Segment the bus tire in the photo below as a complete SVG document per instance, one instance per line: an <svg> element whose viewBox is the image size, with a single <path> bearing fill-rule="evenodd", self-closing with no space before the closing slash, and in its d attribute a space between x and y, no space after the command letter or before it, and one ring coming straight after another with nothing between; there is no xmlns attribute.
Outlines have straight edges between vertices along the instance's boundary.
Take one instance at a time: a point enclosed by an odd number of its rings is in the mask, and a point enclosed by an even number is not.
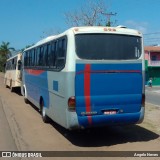
<svg viewBox="0 0 160 160"><path fill-rule="evenodd" d="M14 89L12 85L12 80L10 80L10 90L12 93Z"/></svg>
<svg viewBox="0 0 160 160"><path fill-rule="evenodd" d="M24 97L24 101L27 105L29 102L27 98L26 99L26 94L24 86L23 88L23 93Z"/></svg>
<svg viewBox="0 0 160 160"><path fill-rule="evenodd" d="M27 105L29 103L28 99L24 97L24 101Z"/></svg>
<svg viewBox="0 0 160 160"><path fill-rule="evenodd" d="M7 78L5 78L5 87L8 88L7 82Z"/></svg>
<svg viewBox="0 0 160 160"><path fill-rule="evenodd" d="M46 107L44 106L44 102L45 101L41 100L41 105L40 103L41 109L41 111L42 119L44 123L48 123L49 122L49 118L46 114Z"/></svg>

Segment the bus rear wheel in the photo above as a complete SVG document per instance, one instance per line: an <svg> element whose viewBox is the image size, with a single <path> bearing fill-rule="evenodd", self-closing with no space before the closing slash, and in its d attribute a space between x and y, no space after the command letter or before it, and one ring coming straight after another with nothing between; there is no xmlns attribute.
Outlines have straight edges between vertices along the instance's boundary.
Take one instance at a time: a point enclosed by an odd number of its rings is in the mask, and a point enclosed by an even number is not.
<svg viewBox="0 0 160 160"><path fill-rule="evenodd" d="M24 101L27 105L28 103L28 99L24 97Z"/></svg>
<svg viewBox="0 0 160 160"><path fill-rule="evenodd" d="M49 122L49 118L46 114L46 107L44 105L44 101L42 99L41 104L41 111L42 119L44 123L48 123Z"/></svg>
<svg viewBox="0 0 160 160"><path fill-rule="evenodd" d="M23 88L24 100L24 101L27 105L29 102L27 98L26 99L26 94L24 86Z"/></svg>
<svg viewBox="0 0 160 160"><path fill-rule="evenodd" d="M5 87L8 88L7 82L7 78L5 78Z"/></svg>
<svg viewBox="0 0 160 160"><path fill-rule="evenodd" d="M12 85L12 79L10 82L10 90L12 93L14 89Z"/></svg>

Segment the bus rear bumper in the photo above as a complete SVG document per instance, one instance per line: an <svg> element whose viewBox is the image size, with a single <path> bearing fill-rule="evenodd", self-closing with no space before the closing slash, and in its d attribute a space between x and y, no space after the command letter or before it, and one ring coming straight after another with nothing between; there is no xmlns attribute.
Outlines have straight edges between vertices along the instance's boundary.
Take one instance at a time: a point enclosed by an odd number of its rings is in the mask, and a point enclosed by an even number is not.
<svg viewBox="0 0 160 160"><path fill-rule="evenodd" d="M140 112L140 116L138 121L137 124L139 124L143 122L144 118L145 111L145 107L142 107Z"/></svg>
<svg viewBox="0 0 160 160"><path fill-rule="evenodd" d="M143 121L144 117L144 107L142 107L140 111L141 112L131 113L116 114L112 115L102 115L86 116L78 116L78 120L79 122L80 128L88 128L93 127L106 126L119 125L123 125L134 124L141 123Z"/></svg>

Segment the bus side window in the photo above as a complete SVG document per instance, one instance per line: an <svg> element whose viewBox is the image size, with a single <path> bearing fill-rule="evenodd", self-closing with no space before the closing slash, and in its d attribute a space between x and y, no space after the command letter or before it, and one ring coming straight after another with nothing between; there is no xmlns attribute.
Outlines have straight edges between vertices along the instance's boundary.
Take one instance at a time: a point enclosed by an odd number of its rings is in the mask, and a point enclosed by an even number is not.
<svg viewBox="0 0 160 160"><path fill-rule="evenodd" d="M33 60L32 50L30 50L30 66L32 66L32 58Z"/></svg>
<svg viewBox="0 0 160 160"><path fill-rule="evenodd" d="M32 60L31 53L32 55L31 51L31 49L28 53L28 66L31 66L31 58Z"/></svg>
<svg viewBox="0 0 160 160"><path fill-rule="evenodd" d="M60 39L58 42L57 58L57 68L61 69L62 68L64 67L65 63L66 49L66 39L64 38L65 39Z"/></svg>
<svg viewBox="0 0 160 160"><path fill-rule="evenodd" d="M51 45L50 57L49 55L50 59L50 66L51 68L55 68L55 61L56 55L55 57L56 49L56 43L58 42L54 41Z"/></svg>
<svg viewBox="0 0 160 160"><path fill-rule="evenodd" d="M10 70L10 61L8 61L7 64L7 69Z"/></svg>
<svg viewBox="0 0 160 160"><path fill-rule="evenodd" d="M11 62L11 70L13 70L14 66L14 57Z"/></svg>
<svg viewBox="0 0 160 160"><path fill-rule="evenodd" d="M36 55L37 48L35 48L34 51L34 62L33 66L36 66L37 59L35 58L37 58Z"/></svg>
<svg viewBox="0 0 160 160"><path fill-rule="evenodd" d="M36 66L39 66L39 60L40 52L40 48L39 46L36 50Z"/></svg>
<svg viewBox="0 0 160 160"><path fill-rule="evenodd" d="M42 45L40 48L39 61L39 66L43 66L44 65L43 62L44 49Z"/></svg>
<svg viewBox="0 0 160 160"><path fill-rule="evenodd" d="M30 66L29 65L29 51L27 51L25 57L25 59L26 67Z"/></svg>
<svg viewBox="0 0 160 160"><path fill-rule="evenodd" d="M45 45L44 47L44 51L43 62L43 66L45 66L45 68L48 64L48 45Z"/></svg>
<svg viewBox="0 0 160 160"><path fill-rule="evenodd" d="M67 40L66 39L62 39L62 58L63 56L65 60L67 48Z"/></svg>
<svg viewBox="0 0 160 160"><path fill-rule="evenodd" d="M31 65L29 66L35 66L35 49L32 49L31 52Z"/></svg>
<svg viewBox="0 0 160 160"><path fill-rule="evenodd" d="M22 64L21 60L18 60L18 70L21 70L21 66Z"/></svg>
<svg viewBox="0 0 160 160"><path fill-rule="evenodd" d="M27 66L27 52L24 52L24 66Z"/></svg>
<svg viewBox="0 0 160 160"><path fill-rule="evenodd" d="M50 58L51 48L51 44L47 44L47 51L46 64L49 68L50 64L50 62L49 64ZM45 54L45 56L46 56L46 55Z"/></svg>
<svg viewBox="0 0 160 160"><path fill-rule="evenodd" d="M14 60L14 70L16 70L17 65L18 67L17 61L17 57L15 57Z"/></svg>

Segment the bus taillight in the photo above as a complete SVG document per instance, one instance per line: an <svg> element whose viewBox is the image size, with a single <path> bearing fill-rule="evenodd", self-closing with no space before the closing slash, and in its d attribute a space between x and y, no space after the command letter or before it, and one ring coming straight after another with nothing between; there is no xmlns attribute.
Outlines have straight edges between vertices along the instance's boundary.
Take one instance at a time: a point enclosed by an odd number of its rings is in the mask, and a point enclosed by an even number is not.
<svg viewBox="0 0 160 160"><path fill-rule="evenodd" d="M75 97L73 96L69 98L68 101L68 109L71 111L75 111L76 101L75 102Z"/></svg>

